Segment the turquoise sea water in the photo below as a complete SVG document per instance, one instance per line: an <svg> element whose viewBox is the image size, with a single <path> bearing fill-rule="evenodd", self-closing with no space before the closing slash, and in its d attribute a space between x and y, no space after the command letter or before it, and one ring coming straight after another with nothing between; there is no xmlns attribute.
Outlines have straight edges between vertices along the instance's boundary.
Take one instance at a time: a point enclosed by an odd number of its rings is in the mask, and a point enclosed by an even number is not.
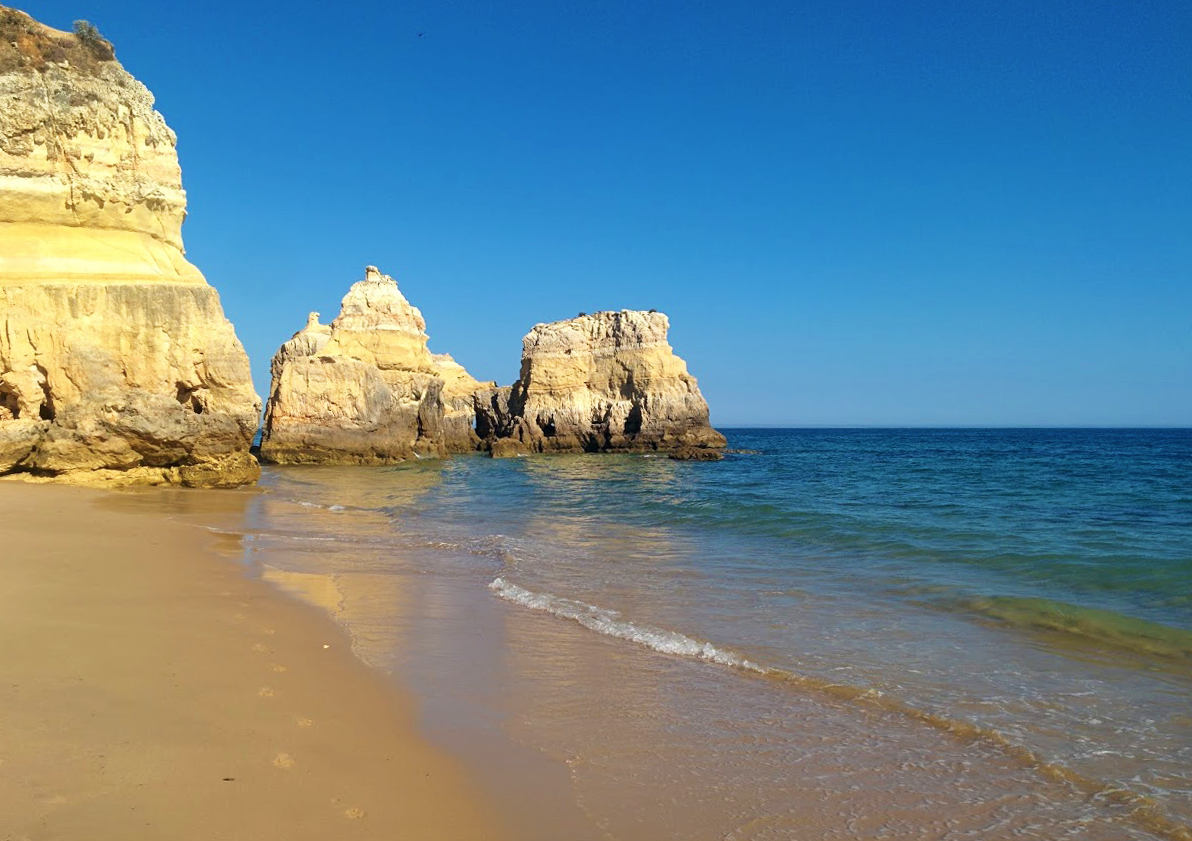
<svg viewBox="0 0 1192 841"><path fill-rule="evenodd" d="M249 562L296 593L330 581L337 596L333 611L352 632L361 656L413 686L423 699L429 727L460 752L497 736L560 768L580 826L600 838L1069 837L1192 838L1192 526L1192 432L1185 430L728 430L731 453L720 463L687 463L647 456L465 457L386 468L272 468L245 528ZM502 750L477 750L477 764L511 802L528 802L500 767Z"/></svg>

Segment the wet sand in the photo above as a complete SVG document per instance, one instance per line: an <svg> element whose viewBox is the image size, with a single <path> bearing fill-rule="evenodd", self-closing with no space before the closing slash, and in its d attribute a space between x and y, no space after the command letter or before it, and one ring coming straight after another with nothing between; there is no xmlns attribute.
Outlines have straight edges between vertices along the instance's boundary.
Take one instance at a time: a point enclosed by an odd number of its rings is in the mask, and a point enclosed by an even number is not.
<svg viewBox="0 0 1192 841"><path fill-rule="evenodd" d="M170 517L177 492L144 491L132 494L0 481L3 545L0 568L0 837L14 841L63 838L284 839L372 838L499 839L506 837L497 810L459 764L419 735L413 702L352 656L348 638L324 613L290 599L220 555L207 531ZM187 493L188 509L211 505L213 517L233 513L256 491Z"/></svg>

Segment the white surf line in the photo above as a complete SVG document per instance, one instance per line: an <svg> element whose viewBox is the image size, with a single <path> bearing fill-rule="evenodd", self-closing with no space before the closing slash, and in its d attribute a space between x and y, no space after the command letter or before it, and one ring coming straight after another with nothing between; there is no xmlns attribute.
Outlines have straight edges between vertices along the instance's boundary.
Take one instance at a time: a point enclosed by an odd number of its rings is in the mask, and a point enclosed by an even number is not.
<svg viewBox="0 0 1192 841"><path fill-rule="evenodd" d="M732 652L669 630L635 624L620 618L617 612L550 594L536 593L498 577L487 586L502 599L525 607L574 621L584 627L605 635L630 641L662 653L684 656L764 674L766 669Z"/></svg>

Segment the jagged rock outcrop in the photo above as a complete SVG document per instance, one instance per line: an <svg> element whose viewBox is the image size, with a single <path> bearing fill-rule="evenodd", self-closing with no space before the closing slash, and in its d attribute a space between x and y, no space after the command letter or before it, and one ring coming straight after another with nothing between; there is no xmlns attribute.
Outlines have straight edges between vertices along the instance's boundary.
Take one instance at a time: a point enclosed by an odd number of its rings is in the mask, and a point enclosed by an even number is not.
<svg viewBox="0 0 1192 841"><path fill-rule="evenodd" d="M667 341L669 322L664 313L638 311L599 312L565 321L536 325L524 339L520 378L511 388L476 392L477 430L495 456L532 452L577 452L684 451L723 448L726 438L710 426L708 406L683 360L676 356Z"/></svg>
<svg viewBox="0 0 1192 841"><path fill-rule="evenodd" d="M285 464L387 464L418 456L440 456L450 452L474 449L478 440L472 430L471 390L481 385L447 355L437 357L428 351L424 320L419 310L407 301L392 278L369 265L365 279L354 284L344 298L340 314L329 326L320 325L314 312L305 328L280 347L272 362L273 376L260 455L267 461Z"/></svg>
<svg viewBox="0 0 1192 841"><path fill-rule="evenodd" d="M493 443L499 440L508 439L512 434L518 419L510 405L513 390L513 386L494 387L478 389L473 395L475 418L475 430L485 448L493 452Z"/></svg>
<svg viewBox="0 0 1192 841"><path fill-rule="evenodd" d="M254 481L260 470L249 449L261 406L252 388L248 360L220 306L217 293L183 255L181 232L186 203L173 133L155 110L152 94L117 63L110 47L93 29L81 28L78 36L47 28L18 11L0 6L0 472L25 471L79 481L166 482L200 486L228 486Z"/></svg>
<svg viewBox="0 0 1192 841"><path fill-rule="evenodd" d="M449 452L465 452L475 450L481 445L481 440L474 428L476 417L474 395L479 391L495 387L494 382L482 383L473 377L448 354L433 354L432 358L438 374L444 381L442 396L444 411L442 430L445 446Z"/></svg>
<svg viewBox="0 0 1192 841"><path fill-rule="evenodd" d="M331 339L331 327L319 322L320 312L310 312L305 327L280 346L271 361L271 381L275 385L287 362L296 358L313 356L319 353Z"/></svg>

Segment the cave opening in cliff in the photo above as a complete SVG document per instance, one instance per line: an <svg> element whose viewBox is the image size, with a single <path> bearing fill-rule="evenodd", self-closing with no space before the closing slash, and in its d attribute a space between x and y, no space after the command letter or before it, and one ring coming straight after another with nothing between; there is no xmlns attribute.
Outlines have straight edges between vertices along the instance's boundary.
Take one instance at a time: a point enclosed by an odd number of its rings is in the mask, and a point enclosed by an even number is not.
<svg viewBox="0 0 1192 841"><path fill-rule="evenodd" d="M629 435L635 435L641 431L643 423L642 408L638 405L634 405L630 410L626 418L624 425L624 434Z"/></svg>
<svg viewBox="0 0 1192 841"><path fill-rule="evenodd" d="M50 421L54 420L56 414L53 397L47 381L45 379L45 370L39 368L42 374L42 379L41 386L43 393L43 400L39 407L39 415L40 419Z"/></svg>
<svg viewBox="0 0 1192 841"><path fill-rule="evenodd" d="M9 419L19 419L20 415L20 408L17 396L11 388L0 386L0 420Z"/></svg>

